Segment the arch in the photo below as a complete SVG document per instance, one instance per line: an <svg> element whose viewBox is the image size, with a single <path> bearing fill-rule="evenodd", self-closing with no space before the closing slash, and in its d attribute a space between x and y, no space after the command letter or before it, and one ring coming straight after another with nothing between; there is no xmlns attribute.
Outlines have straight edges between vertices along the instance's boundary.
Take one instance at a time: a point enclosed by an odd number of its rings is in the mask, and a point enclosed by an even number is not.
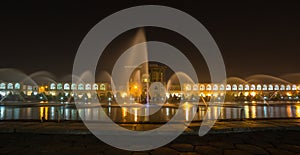
<svg viewBox="0 0 300 155"><path fill-rule="evenodd" d="M186 84L185 89L187 90L185 91L190 91L191 89L191 85L190 84Z"/></svg>
<svg viewBox="0 0 300 155"><path fill-rule="evenodd" d="M213 90L218 90L219 88L217 84L214 84L213 86Z"/></svg>
<svg viewBox="0 0 300 155"><path fill-rule="evenodd" d="M93 86L93 90L98 90L98 84L94 83Z"/></svg>
<svg viewBox="0 0 300 155"><path fill-rule="evenodd" d="M262 87L259 83L256 87L256 90L262 90Z"/></svg>
<svg viewBox="0 0 300 155"><path fill-rule="evenodd" d="M29 85L27 86L27 90L32 91L33 90L33 86Z"/></svg>
<svg viewBox="0 0 300 155"><path fill-rule="evenodd" d="M6 89L6 84L5 83L1 83L0 85L0 89Z"/></svg>
<svg viewBox="0 0 300 155"><path fill-rule="evenodd" d="M78 83L78 90L84 90L84 86L81 82L79 85Z"/></svg>
<svg viewBox="0 0 300 155"><path fill-rule="evenodd" d="M206 87L206 90L211 90L212 89L210 84L209 83Z"/></svg>
<svg viewBox="0 0 300 155"><path fill-rule="evenodd" d="M70 90L70 84L69 83L65 83L64 86L64 90Z"/></svg>
<svg viewBox="0 0 300 155"><path fill-rule="evenodd" d="M77 85L74 83L72 83L71 86L71 90L77 90Z"/></svg>
<svg viewBox="0 0 300 155"><path fill-rule="evenodd" d="M8 83L7 85L7 89L13 89L13 84L12 83Z"/></svg>
<svg viewBox="0 0 300 155"><path fill-rule="evenodd" d="M202 84L200 86L200 91L204 91L205 90L205 86L206 85Z"/></svg>
<svg viewBox="0 0 300 155"><path fill-rule="evenodd" d="M51 91L52 90L56 89L56 84L55 83L51 83L50 86Z"/></svg>
<svg viewBox="0 0 300 155"><path fill-rule="evenodd" d="M21 90L21 86L20 83L15 83L15 84L14 88L19 90L20 88Z"/></svg>
<svg viewBox="0 0 300 155"><path fill-rule="evenodd" d="M219 90L224 90L225 88L223 84L221 84L219 88Z"/></svg>
<svg viewBox="0 0 300 155"><path fill-rule="evenodd" d="M262 90L266 91L267 89L268 91L268 86L265 84L263 84Z"/></svg>
<svg viewBox="0 0 300 155"><path fill-rule="evenodd" d="M226 90L231 90L231 85L229 84L226 85Z"/></svg>
<svg viewBox="0 0 300 155"><path fill-rule="evenodd" d="M86 84L85 86L85 90L91 90L91 84Z"/></svg>
<svg viewBox="0 0 300 155"><path fill-rule="evenodd" d="M286 85L286 90L291 90L291 85Z"/></svg>
<svg viewBox="0 0 300 155"><path fill-rule="evenodd" d="M251 84L250 89L251 90L256 90L256 88L254 84Z"/></svg>
<svg viewBox="0 0 300 155"><path fill-rule="evenodd" d="M249 90L250 89L248 84L245 85L245 90Z"/></svg>
<svg viewBox="0 0 300 155"><path fill-rule="evenodd" d="M193 90L196 91L198 90L198 85L196 84L193 85Z"/></svg>
<svg viewBox="0 0 300 155"><path fill-rule="evenodd" d="M285 85L281 84L280 86L280 90L285 90Z"/></svg>
<svg viewBox="0 0 300 155"><path fill-rule="evenodd" d="M297 87L294 83L292 86L292 90L297 90Z"/></svg>
<svg viewBox="0 0 300 155"><path fill-rule="evenodd" d="M273 90L273 85L269 84L268 89L269 90Z"/></svg>
<svg viewBox="0 0 300 155"><path fill-rule="evenodd" d="M57 90L62 90L63 86L62 83L58 83L57 86Z"/></svg>
<svg viewBox="0 0 300 155"><path fill-rule="evenodd" d="M238 89L239 90L243 90L244 89L242 84L239 84ZM245 90L246 90L246 89L245 88Z"/></svg>
<svg viewBox="0 0 300 155"><path fill-rule="evenodd" d="M106 88L105 84L100 84L100 90L105 91L106 89Z"/></svg>
<svg viewBox="0 0 300 155"><path fill-rule="evenodd" d="M237 85L235 84L232 85L232 90L235 90L233 91L237 90Z"/></svg>
<svg viewBox="0 0 300 155"><path fill-rule="evenodd" d="M279 85L275 84L277 85L274 85L274 90L277 90L275 91L279 90Z"/></svg>

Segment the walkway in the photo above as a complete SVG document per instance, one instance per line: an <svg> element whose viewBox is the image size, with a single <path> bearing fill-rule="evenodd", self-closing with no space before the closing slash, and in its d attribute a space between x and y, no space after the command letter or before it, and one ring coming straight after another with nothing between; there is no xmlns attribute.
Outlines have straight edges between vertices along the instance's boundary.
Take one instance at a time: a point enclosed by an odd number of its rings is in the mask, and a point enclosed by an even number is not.
<svg viewBox="0 0 300 155"><path fill-rule="evenodd" d="M199 122L192 123L186 131L179 137L169 144L163 147L145 152L135 152L123 151L112 147L100 141L94 136L79 122L64 122L60 123L52 122L0 122L0 154L6 154L65 154L127 154L154 154L152 155L161 154L184 154L188 155L201 154L223 154L227 155L242 154L282 154L286 155L293 154L300 154L300 119L278 119L274 120L263 120L225 121L217 122L209 133L201 138L196 134L199 127ZM127 128L132 128L137 130L141 129L141 125L132 124L122 125ZM157 125L145 124L149 128Z"/></svg>

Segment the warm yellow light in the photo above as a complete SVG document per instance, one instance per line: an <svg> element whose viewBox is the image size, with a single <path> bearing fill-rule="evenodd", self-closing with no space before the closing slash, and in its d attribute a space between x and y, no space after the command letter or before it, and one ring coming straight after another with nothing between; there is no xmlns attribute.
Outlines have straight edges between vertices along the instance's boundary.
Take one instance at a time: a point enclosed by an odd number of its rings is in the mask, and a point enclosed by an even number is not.
<svg viewBox="0 0 300 155"><path fill-rule="evenodd" d="M287 92L286 95L290 97L291 96L293 95L289 92Z"/></svg>
<svg viewBox="0 0 300 155"><path fill-rule="evenodd" d="M212 95L209 93L206 95L210 97Z"/></svg>
<svg viewBox="0 0 300 155"><path fill-rule="evenodd" d="M138 89L138 86L134 85L134 89Z"/></svg>
<svg viewBox="0 0 300 155"><path fill-rule="evenodd" d="M121 96L124 98L127 96L127 93L124 92L124 94L123 92Z"/></svg>
<svg viewBox="0 0 300 155"><path fill-rule="evenodd" d="M247 96L249 95L249 92L245 92L244 95Z"/></svg>
<svg viewBox="0 0 300 155"><path fill-rule="evenodd" d="M256 92L252 91L254 92L251 92L250 95L254 97L255 95L256 97Z"/></svg>

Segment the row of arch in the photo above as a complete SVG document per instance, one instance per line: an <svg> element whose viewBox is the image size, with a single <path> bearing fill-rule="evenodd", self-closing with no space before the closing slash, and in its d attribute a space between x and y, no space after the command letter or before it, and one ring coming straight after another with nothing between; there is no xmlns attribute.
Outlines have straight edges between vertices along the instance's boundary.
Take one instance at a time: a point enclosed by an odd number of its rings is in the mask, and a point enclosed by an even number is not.
<svg viewBox="0 0 300 155"><path fill-rule="evenodd" d="M101 90L105 91L107 89L105 84L101 84L99 85L95 83L93 84L85 84L81 83L77 84L61 83L52 83L49 85L50 90ZM21 84L19 83L6 83L2 82L1 84L0 82L0 90L20 90L21 88ZM23 85L23 88L21 89L33 90L34 86L28 85ZM49 87L48 86L44 86L47 87ZM38 87L37 85L36 87ZM42 87L44 87L43 85Z"/></svg>
<svg viewBox="0 0 300 155"><path fill-rule="evenodd" d="M298 86L294 84L293 85L275 84L262 84L264 85L259 84L255 85L256 84L244 84L246 85L240 84L231 84L233 85L228 84L227 83L226 88L224 84L217 85L219 84L193 84L195 85L190 84L186 84L185 86L185 90L188 91L205 91L218 90L225 91L223 90L230 91L236 91L251 90L255 90L262 91L260 90L267 91L279 91L279 90L283 91L287 90L292 90L297 91L295 90L300 90L300 85Z"/></svg>
<svg viewBox="0 0 300 155"><path fill-rule="evenodd" d="M6 88L6 83L2 83L4 82L0 83L0 89L17 89L17 90L21 89L21 84L19 83L14 83L16 84L10 83L8 83Z"/></svg>
<svg viewBox="0 0 300 155"><path fill-rule="evenodd" d="M290 85L278 84L256 84L258 85L252 84L231 84L233 85L228 84L224 85L225 84L185 84L185 86L184 90L187 91L205 91L218 90L225 91L223 90L229 91L233 91L252 90L273 91L277 91L282 90L280 91L288 90L286 91L292 90L297 91L295 90L300 90L300 85L298 86L294 84ZM85 84L81 83L77 84L73 83L72 84L66 83L51 83L49 86L50 90L100 90L104 91L108 89L105 83L99 84L96 83L92 84ZM6 83L2 82L1 84L0 82L0 90L4 90L6 89L10 90L14 89L18 90L22 88L20 83ZM32 90L33 86L26 85L26 89L28 90Z"/></svg>
<svg viewBox="0 0 300 155"><path fill-rule="evenodd" d="M63 83L54 84L56 83L51 83L50 86L50 90L100 90L104 91L106 90L106 86L105 84L101 84L99 85L95 83L93 84L85 84L81 83L77 84L73 83L71 84L67 83L61 84Z"/></svg>

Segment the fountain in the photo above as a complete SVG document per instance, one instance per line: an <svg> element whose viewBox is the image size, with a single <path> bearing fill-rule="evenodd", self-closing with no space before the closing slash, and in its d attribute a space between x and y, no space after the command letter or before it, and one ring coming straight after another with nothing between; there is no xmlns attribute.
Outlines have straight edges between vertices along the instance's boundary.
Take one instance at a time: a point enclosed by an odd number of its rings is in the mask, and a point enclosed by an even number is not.
<svg viewBox="0 0 300 155"><path fill-rule="evenodd" d="M271 84L278 83L291 84L291 83L285 80L278 77L273 76L264 74L256 74L258 75L253 75L246 78L245 78L248 83L258 83Z"/></svg>
<svg viewBox="0 0 300 155"><path fill-rule="evenodd" d="M3 96L0 101L0 102L9 101L24 101L25 99L24 100L25 95L23 95L23 91L22 93L20 86L18 89L12 89L14 88L13 83L18 84L28 85L29 85L36 88L37 86L36 82L24 73L16 69L8 68L4 68L0 69L0 79L4 82L8 83L6 89L2 90L0 90L1 95ZM34 92L34 91L35 90L31 91ZM7 91L4 91L5 90Z"/></svg>

